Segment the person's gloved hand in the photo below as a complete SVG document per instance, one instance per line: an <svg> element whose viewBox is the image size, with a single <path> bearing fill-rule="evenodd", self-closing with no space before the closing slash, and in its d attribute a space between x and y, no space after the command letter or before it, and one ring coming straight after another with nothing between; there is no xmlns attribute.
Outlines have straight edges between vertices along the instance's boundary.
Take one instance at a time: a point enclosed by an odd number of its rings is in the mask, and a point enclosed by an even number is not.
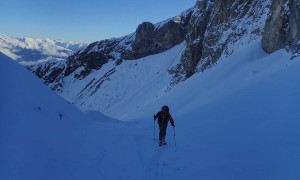
<svg viewBox="0 0 300 180"><path fill-rule="evenodd" d="M153 115L153 118L155 122L155 115Z"/></svg>
<svg viewBox="0 0 300 180"><path fill-rule="evenodd" d="M172 127L175 127L175 124L174 123L170 125L174 126Z"/></svg>

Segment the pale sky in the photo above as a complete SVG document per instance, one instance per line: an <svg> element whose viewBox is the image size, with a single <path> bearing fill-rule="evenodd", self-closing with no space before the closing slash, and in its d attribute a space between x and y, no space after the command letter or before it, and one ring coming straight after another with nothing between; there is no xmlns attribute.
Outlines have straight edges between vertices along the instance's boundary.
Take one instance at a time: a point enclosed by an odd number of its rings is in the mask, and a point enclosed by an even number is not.
<svg viewBox="0 0 300 180"><path fill-rule="evenodd" d="M0 22L1 22L0 34L25 37L39 38L62 39L80 42L91 42L114 37L119 37L134 32L139 24L145 21L156 23L174 16L178 15L187 9L192 8L195 4L197 0L120 0L1 0Z"/></svg>

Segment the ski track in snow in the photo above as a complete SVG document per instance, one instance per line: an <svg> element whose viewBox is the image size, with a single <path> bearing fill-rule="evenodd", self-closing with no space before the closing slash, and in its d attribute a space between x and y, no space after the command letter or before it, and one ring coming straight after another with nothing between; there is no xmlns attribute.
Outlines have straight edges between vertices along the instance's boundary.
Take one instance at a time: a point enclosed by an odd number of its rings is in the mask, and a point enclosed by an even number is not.
<svg viewBox="0 0 300 180"><path fill-rule="evenodd" d="M171 126L169 126L168 134L166 138L168 140L167 145L159 146L158 135L158 125L156 125L155 139L153 136L153 129L149 128L143 128L144 124L138 123L137 127L138 126L142 126L134 133L134 139L137 151L137 155L142 165L143 172L142 179L149 180L156 179L160 180L169 179L171 175L170 173L176 173L178 179L178 173L181 169L179 165L179 155L177 152L178 148L172 139L173 133L169 130L171 130Z"/></svg>

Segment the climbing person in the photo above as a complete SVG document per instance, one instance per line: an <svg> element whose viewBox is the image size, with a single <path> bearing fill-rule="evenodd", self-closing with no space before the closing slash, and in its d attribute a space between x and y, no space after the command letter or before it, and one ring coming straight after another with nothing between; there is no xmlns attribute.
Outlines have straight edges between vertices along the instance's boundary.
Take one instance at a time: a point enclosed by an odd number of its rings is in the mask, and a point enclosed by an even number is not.
<svg viewBox="0 0 300 180"><path fill-rule="evenodd" d="M170 113L169 112L169 107L165 105L163 105L161 110L157 114L153 116L154 120L158 119L159 130L159 146L164 145L166 144L165 140L166 132L169 120L173 127L175 127L174 121Z"/></svg>

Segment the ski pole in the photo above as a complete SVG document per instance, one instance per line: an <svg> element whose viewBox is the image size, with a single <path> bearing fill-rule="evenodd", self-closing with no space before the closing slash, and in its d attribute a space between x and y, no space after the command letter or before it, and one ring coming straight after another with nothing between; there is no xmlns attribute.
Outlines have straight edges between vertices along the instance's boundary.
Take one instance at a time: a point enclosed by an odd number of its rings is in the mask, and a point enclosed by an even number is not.
<svg viewBox="0 0 300 180"><path fill-rule="evenodd" d="M176 142L175 131L175 127L173 127L174 135L174 141L176 147Z"/></svg>
<svg viewBox="0 0 300 180"><path fill-rule="evenodd" d="M154 122L154 141L156 139L155 134L155 119Z"/></svg>
<svg viewBox="0 0 300 180"><path fill-rule="evenodd" d="M155 134L155 118L154 121L154 141L156 139ZM155 116L156 115L152 116L155 117Z"/></svg>

